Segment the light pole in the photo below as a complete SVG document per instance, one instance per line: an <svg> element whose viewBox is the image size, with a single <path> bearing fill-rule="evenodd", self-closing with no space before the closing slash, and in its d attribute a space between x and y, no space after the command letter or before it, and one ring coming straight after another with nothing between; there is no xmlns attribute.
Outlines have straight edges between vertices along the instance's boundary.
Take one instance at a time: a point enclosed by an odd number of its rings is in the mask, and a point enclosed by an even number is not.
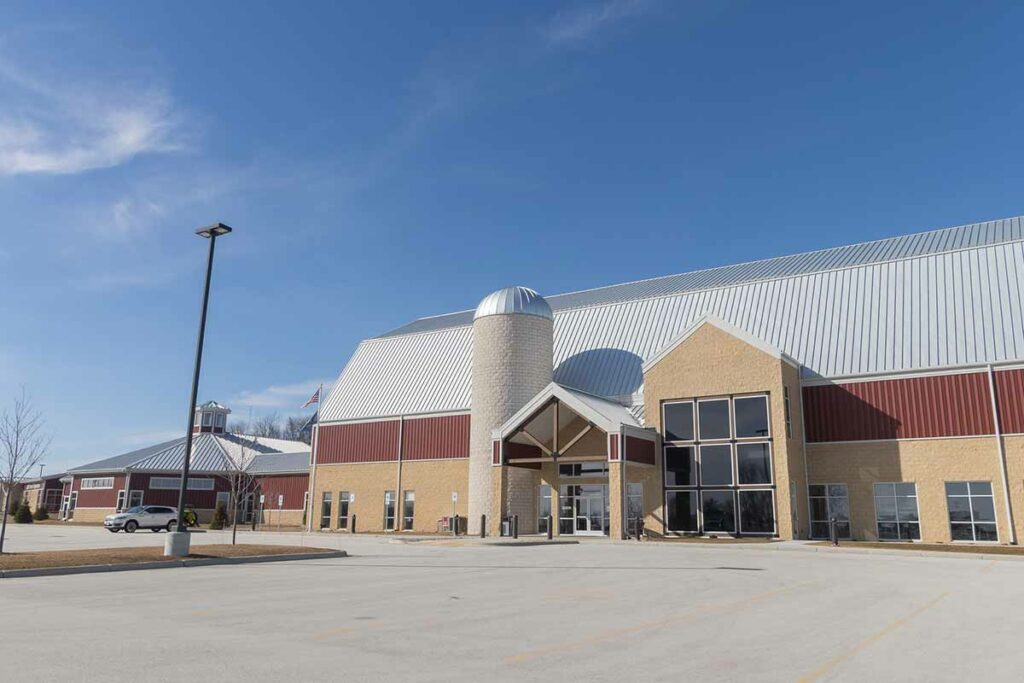
<svg viewBox="0 0 1024 683"><path fill-rule="evenodd" d="M196 230L196 234L209 240L209 248L205 282L197 341L195 362L189 406L187 431L178 503L177 527L176 531L168 534L165 541L165 555L170 556L183 557L189 554L190 540L184 520L185 503L195 422L195 413L202 357L216 238L232 232L232 228L222 223L218 223Z"/></svg>

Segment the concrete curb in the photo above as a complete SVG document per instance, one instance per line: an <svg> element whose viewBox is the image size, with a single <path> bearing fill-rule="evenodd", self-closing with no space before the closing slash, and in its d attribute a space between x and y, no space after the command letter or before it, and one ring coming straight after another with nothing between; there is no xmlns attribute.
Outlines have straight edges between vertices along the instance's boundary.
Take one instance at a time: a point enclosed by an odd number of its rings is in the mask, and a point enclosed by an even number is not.
<svg viewBox="0 0 1024 683"><path fill-rule="evenodd" d="M348 557L347 552L342 550L334 550L323 552L297 553L277 555L264 555L244 557L214 558L193 558L177 560L163 560L133 563L25 569L0 570L0 579L14 578L131 571L185 567L199 567L221 565L258 563Z"/></svg>
<svg viewBox="0 0 1024 683"><path fill-rule="evenodd" d="M901 557L958 559L982 561L990 560L1007 561L1024 561L1024 554L1004 554L976 552L933 551L927 550L890 550L882 548L869 548L822 546L812 546L808 545L799 549L798 552L807 552L840 554L879 555L890 557Z"/></svg>

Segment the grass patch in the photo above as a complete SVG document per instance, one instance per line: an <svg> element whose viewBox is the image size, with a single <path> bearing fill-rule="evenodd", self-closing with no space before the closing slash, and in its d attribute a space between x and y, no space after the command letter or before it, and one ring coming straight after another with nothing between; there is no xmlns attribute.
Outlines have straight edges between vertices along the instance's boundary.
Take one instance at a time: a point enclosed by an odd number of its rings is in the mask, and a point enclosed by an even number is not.
<svg viewBox="0 0 1024 683"><path fill-rule="evenodd" d="M16 553L6 553L0 556L0 570L27 569L116 564L130 564L175 559L164 556L162 547L89 549ZM246 544L212 544L194 547L188 558L225 558L282 555L298 553L334 552L330 549L294 546Z"/></svg>
<svg viewBox="0 0 1024 683"><path fill-rule="evenodd" d="M944 544L936 544L885 542L841 541L838 547L855 548L869 548L917 551L928 551L952 553L996 554L1001 555L1024 555L1024 547L999 545ZM821 541L810 545L823 546L832 546L831 542Z"/></svg>

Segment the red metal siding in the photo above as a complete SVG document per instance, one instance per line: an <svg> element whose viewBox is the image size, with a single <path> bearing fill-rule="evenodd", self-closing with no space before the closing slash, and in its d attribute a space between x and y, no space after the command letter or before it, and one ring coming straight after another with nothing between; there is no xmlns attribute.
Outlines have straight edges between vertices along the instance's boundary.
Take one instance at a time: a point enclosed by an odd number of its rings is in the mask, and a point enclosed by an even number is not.
<svg viewBox="0 0 1024 683"><path fill-rule="evenodd" d="M318 432L316 463L323 464L362 462L384 462L397 460L399 424L396 420L351 424L329 425L319 427Z"/></svg>
<svg viewBox="0 0 1024 683"><path fill-rule="evenodd" d="M609 440L609 461L619 461L619 446L620 434L611 434Z"/></svg>
<svg viewBox="0 0 1024 683"><path fill-rule="evenodd" d="M1006 434L1017 434L1024 433L1024 370L1019 369L1015 370L997 371L994 374L1002 432Z"/></svg>
<svg viewBox="0 0 1024 683"><path fill-rule="evenodd" d="M74 490L79 492L76 507L89 508L114 508L117 500L117 492L124 487L124 474L100 474L77 475L74 479ZM114 481L113 487L109 489L81 489L81 483L83 479L99 478L97 477L113 477Z"/></svg>
<svg viewBox="0 0 1024 683"><path fill-rule="evenodd" d="M130 482L130 490L143 490L143 503L147 505L161 505L177 507L179 493L179 489L151 489L149 485L151 477L181 477L179 472L168 472L161 474L151 474L133 473ZM212 477L214 481L214 489L203 491L190 489L186 490L186 504L198 509L213 509L216 504L216 496L218 491L229 491L230 487L226 479L219 477ZM190 479L195 478L210 478L209 475L190 475Z"/></svg>
<svg viewBox="0 0 1024 683"><path fill-rule="evenodd" d="M501 465L501 441L492 441L492 465Z"/></svg>
<svg viewBox="0 0 1024 683"><path fill-rule="evenodd" d="M436 459L469 458L470 415L466 414L405 420L402 429L403 449L402 447L402 460L427 460Z"/></svg>
<svg viewBox="0 0 1024 683"><path fill-rule="evenodd" d="M655 464L655 446L654 442L636 437L626 436L626 459L631 462L643 463L652 465Z"/></svg>
<svg viewBox="0 0 1024 683"><path fill-rule="evenodd" d="M970 373L804 387L804 413L808 442L846 441L986 435L994 433L987 373Z"/></svg>
<svg viewBox="0 0 1024 683"><path fill-rule="evenodd" d="M304 498L308 488L308 474L298 474L296 475L285 475L258 477L256 481L260 493L266 495L265 509L274 510L278 509L278 495L284 495L284 501L281 509L288 510L299 510L303 508Z"/></svg>

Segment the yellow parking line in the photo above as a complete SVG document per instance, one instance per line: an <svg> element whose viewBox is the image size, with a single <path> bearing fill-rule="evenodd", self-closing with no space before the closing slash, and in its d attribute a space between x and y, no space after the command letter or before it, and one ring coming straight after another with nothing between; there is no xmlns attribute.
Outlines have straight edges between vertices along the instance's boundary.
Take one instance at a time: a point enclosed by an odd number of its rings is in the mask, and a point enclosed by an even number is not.
<svg viewBox="0 0 1024 683"><path fill-rule="evenodd" d="M573 650L617 639L621 637L661 629L667 626L683 623L713 614L740 610L772 598L800 589L809 587L821 583L816 581L811 581L755 595L744 599L699 607L690 612L676 616L623 628L607 630L582 639L559 643L505 657L504 662L509 665L521 663L547 655Z"/></svg>
<svg viewBox="0 0 1024 683"><path fill-rule="evenodd" d="M819 679L836 666L851 659L864 650L900 628L917 616L929 609L949 595L948 591L944 592L913 611L907 615L896 620L884 628L865 639L846 652L829 660L813 671L800 678L798 683L807 683Z"/></svg>

